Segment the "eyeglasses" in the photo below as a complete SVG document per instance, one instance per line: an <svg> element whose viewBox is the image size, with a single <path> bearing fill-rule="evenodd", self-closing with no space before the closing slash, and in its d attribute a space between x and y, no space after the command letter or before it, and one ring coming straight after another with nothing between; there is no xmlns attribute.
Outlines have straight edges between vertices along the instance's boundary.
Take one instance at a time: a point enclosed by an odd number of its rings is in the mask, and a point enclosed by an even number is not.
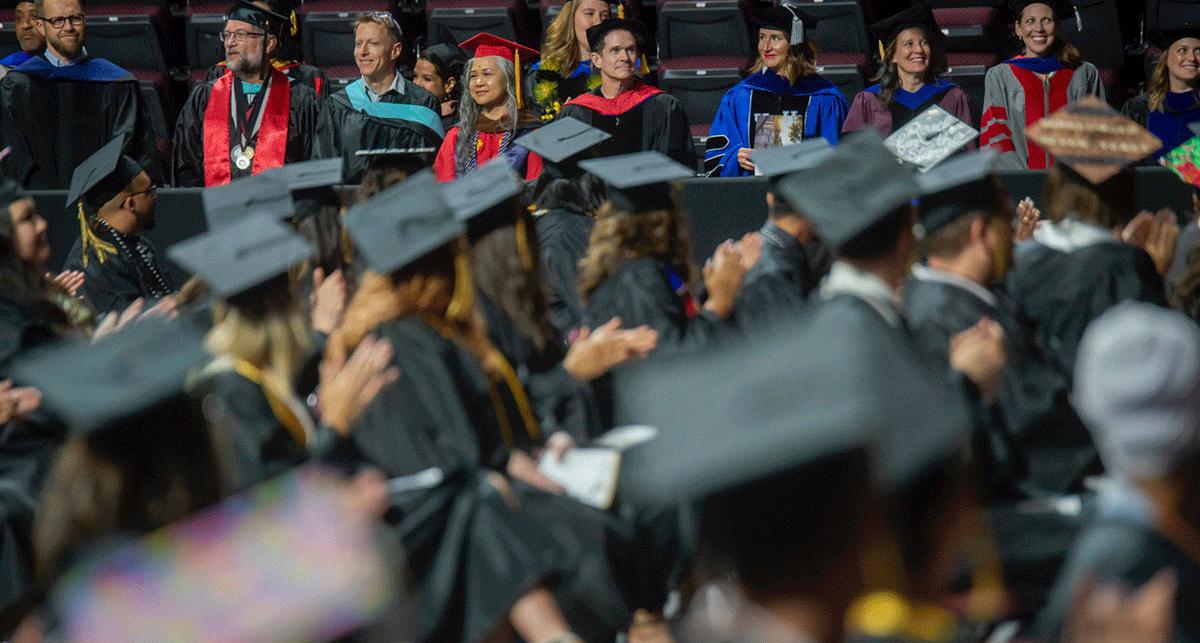
<svg viewBox="0 0 1200 643"><path fill-rule="evenodd" d="M133 193L129 195L131 198L140 195L144 194L148 194L151 196L156 196L157 190L161 187L157 184L153 184L145 190Z"/></svg>
<svg viewBox="0 0 1200 643"><path fill-rule="evenodd" d="M243 42L250 38L257 38L265 36L265 32L249 32L244 30L232 31L221 31L219 34L222 42L230 41L237 42Z"/></svg>
<svg viewBox="0 0 1200 643"><path fill-rule="evenodd" d="M370 18L376 21L387 23L388 27L393 31L393 35L397 37L397 41L402 39L402 30L392 13L385 11L372 11L361 14L361 16Z"/></svg>
<svg viewBox="0 0 1200 643"><path fill-rule="evenodd" d="M72 26L77 27L84 25L85 16L81 13L67 16L60 16L52 18L46 18L38 15L37 19L47 23L57 30L61 30L66 24L69 21Z"/></svg>

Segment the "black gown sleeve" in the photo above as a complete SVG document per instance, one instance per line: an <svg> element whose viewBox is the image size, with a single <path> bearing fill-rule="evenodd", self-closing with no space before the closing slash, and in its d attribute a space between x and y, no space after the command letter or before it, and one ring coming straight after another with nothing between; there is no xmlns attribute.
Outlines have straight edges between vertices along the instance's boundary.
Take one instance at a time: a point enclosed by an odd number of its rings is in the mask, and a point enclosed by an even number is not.
<svg viewBox="0 0 1200 643"><path fill-rule="evenodd" d="M305 161L314 158L315 141L321 109L315 93L311 87L298 83L291 86L291 105L289 111L288 147L287 162Z"/></svg>
<svg viewBox="0 0 1200 643"><path fill-rule="evenodd" d="M204 115L212 88L211 84L201 84L194 89L183 107L177 120L173 140L173 156L172 165L174 186L179 187L204 187L203 127Z"/></svg>
<svg viewBox="0 0 1200 643"><path fill-rule="evenodd" d="M645 114L647 128L652 125L657 130L652 135L656 142L646 149L658 149L677 162L693 170L698 166L688 121L682 106L675 97L665 94L660 94L651 99L654 106L652 112Z"/></svg>
<svg viewBox="0 0 1200 643"><path fill-rule="evenodd" d="M232 370L224 370L212 375L206 390L218 404L218 412L214 414L214 429L219 432L218 446L225 446L228 461L232 466L233 488L239 489L247 487L279 474L306 461L308 457L304 446L297 442L280 424L273 413L261 389L254 383Z"/></svg>

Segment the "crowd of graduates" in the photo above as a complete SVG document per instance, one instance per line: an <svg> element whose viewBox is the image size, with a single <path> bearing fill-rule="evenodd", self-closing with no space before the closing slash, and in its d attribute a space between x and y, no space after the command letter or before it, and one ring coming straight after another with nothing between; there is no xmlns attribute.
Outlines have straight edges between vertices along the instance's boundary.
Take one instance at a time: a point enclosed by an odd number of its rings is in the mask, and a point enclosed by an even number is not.
<svg viewBox="0 0 1200 643"><path fill-rule="evenodd" d="M167 163L147 136L130 74L86 53L79 0L37 0L0 88L4 142L0 202L0 638L7 640L144 640L691 641L1191 641L1200 635L1200 232L1200 131L1192 129L1200 77L1200 31L1158 34L1165 48L1145 94L1119 111L1105 102L1097 73L1056 31L1070 3L1015 1L1011 17L1021 54L991 70L978 139L965 93L945 80L939 29L921 2L872 27L882 51L879 80L849 103L817 71L810 16L785 4L759 15L757 62L723 100L701 160L678 101L644 81L643 29L599 0L570 0L549 28L542 53L487 34L420 51L411 81L397 71L403 37L390 13L354 17L358 81L332 93L317 70L285 60L288 17L274 3L237 1L224 22L225 61L188 98ZM696 265L679 184L698 175L763 177L768 218ZM165 183L201 187L206 231L160 250L145 234L161 216L156 190ZM50 265L49 231L30 190L64 188L77 237L63 266ZM1166 164L1193 193L1193 211L1147 210L1160 195L1134 193L1137 165ZM1041 194L1009 194L998 173L1012 167L1047 170ZM921 161L906 157L913 124L940 113L955 126L924 136Z"/></svg>

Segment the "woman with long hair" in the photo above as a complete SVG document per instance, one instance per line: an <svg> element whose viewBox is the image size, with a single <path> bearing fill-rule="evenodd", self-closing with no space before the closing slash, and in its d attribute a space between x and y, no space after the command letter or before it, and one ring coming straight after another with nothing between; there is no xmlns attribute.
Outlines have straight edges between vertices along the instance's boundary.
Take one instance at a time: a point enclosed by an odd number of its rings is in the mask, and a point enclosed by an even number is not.
<svg viewBox="0 0 1200 643"><path fill-rule="evenodd" d="M942 48L944 38L928 5L919 1L914 6L871 26L871 31L879 43L881 68L875 79L876 83L857 95L843 126L843 132L859 131L870 125L885 136L902 127L931 106L938 105L967 124L972 124L969 101L965 93L956 85L939 77L948 69L946 55Z"/></svg>
<svg viewBox="0 0 1200 643"><path fill-rule="evenodd" d="M658 332L658 349L675 350L698 347L727 332L745 273L757 261L761 244L757 234L747 234L739 244L728 241L721 245L704 269L703 276L708 298L701 306L696 299L689 236L672 182L691 175L690 171L659 154L647 152L579 163L583 168L604 180L608 186L608 198L598 210L587 253L580 263L579 289L585 308L584 324L593 328L618 316L626 326L646 325Z"/></svg>
<svg viewBox="0 0 1200 643"><path fill-rule="evenodd" d="M1014 18L1014 34L1021 42L1021 54L989 69L986 75L980 146L993 148L1000 156L1001 169L1048 169L1050 157L1046 151L1028 139L1025 129L1040 119L1088 95L1104 98L1105 94L1097 67L1083 60L1078 50L1061 35L1060 27L1063 20L1082 22L1075 7L1066 0L1010 0L1009 5Z"/></svg>
<svg viewBox="0 0 1200 643"><path fill-rule="evenodd" d="M704 168L707 176L743 176L753 174L754 167L748 156L754 149L796 143L803 139L823 136L832 144L836 144L847 112L846 100L831 82L817 75L817 46L808 36L814 20L797 7L785 4L758 13L758 56L747 77L725 94L712 123L706 145Z"/></svg>
<svg viewBox="0 0 1200 643"><path fill-rule="evenodd" d="M461 79L466 59L462 50L453 45L438 43L421 51L414 66L412 82L430 92L439 102L444 131L449 131L458 121L458 109L462 91Z"/></svg>
<svg viewBox="0 0 1200 643"><path fill-rule="evenodd" d="M540 157L513 143L516 138L538 125L537 117L524 108L520 79L522 60L527 61L538 55L537 51L484 32L460 44L461 48L473 51L475 55L465 64L462 82L468 95L459 105L459 123L448 131L435 160L434 169L439 181L446 182L470 172L491 159L501 157L519 174L528 180L536 179L543 167Z"/></svg>
<svg viewBox="0 0 1200 643"><path fill-rule="evenodd" d="M593 71L587 37L587 30L612 16L608 0L568 0L546 29L546 35L541 50L541 59L530 68L531 93L540 121L554 120L563 104L576 96L596 89L600 84L600 76Z"/></svg>
<svg viewBox="0 0 1200 643"><path fill-rule="evenodd" d="M1156 33L1152 38L1162 52L1148 80L1146 92L1128 100L1121 111L1162 140L1163 147L1150 158L1155 160L1195 136L1188 126L1200 121L1200 29L1182 29Z"/></svg>

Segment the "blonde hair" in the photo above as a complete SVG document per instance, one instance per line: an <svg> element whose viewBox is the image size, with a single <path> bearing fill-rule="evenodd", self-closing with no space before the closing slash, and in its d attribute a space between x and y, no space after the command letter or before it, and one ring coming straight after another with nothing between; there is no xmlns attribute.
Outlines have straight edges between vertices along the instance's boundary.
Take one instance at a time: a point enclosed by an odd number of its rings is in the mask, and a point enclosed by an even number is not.
<svg viewBox="0 0 1200 643"><path fill-rule="evenodd" d="M293 383L307 354L309 333L307 323L289 290L278 292L264 292L261 288L242 295L239 299L250 300L249 294L260 293L261 297L254 297L254 305L244 305L240 302L218 301L214 306L214 324L205 339L206 348L215 356L247 362L263 370L263 386L280 399L294 398ZM269 288L279 282L269 282Z"/></svg>
<svg viewBox="0 0 1200 643"><path fill-rule="evenodd" d="M1163 51L1151 74L1147 85L1148 107L1150 111L1160 112L1164 111L1166 95L1170 92L1170 80L1168 64L1169 47L1167 51ZM1194 87L1192 92L1196 93L1198 89Z"/></svg>
<svg viewBox="0 0 1200 643"><path fill-rule="evenodd" d="M561 10L546 29L546 37L541 50L541 69L549 71L559 71L570 74L581 61L579 51L580 45L574 27L574 21L575 13L579 5L583 0L567 0Z"/></svg>
<svg viewBox="0 0 1200 643"><path fill-rule="evenodd" d="M808 40L803 43L789 47L787 59L777 73L786 79L790 84L794 84L798 78L811 76L816 74L816 59L819 52L818 46L812 40ZM769 68L759 54L749 73L757 73Z"/></svg>
<svg viewBox="0 0 1200 643"><path fill-rule="evenodd" d="M394 42L402 42L403 36L400 26L393 17L385 17L378 12L368 12L359 14L355 19L353 23L353 27L356 32L358 27L364 24L374 24L383 27L391 36Z"/></svg>

